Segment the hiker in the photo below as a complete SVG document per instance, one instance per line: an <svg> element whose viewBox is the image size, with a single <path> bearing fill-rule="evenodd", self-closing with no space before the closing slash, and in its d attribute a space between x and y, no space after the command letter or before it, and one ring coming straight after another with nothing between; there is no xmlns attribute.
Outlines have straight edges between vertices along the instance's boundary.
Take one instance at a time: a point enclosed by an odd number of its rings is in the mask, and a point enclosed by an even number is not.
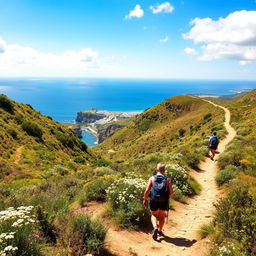
<svg viewBox="0 0 256 256"><path fill-rule="evenodd" d="M218 146L219 142L219 138L217 137L217 133L215 132L214 131L212 137L211 135L208 142L209 150L208 156L209 155L211 159L211 160L215 160L214 159ZM211 151L211 155L209 154Z"/></svg>
<svg viewBox="0 0 256 256"><path fill-rule="evenodd" d="M159 162L156 169L156 175L149 178L148 184L144 193L144 198L143 203L145 207L148 207L148 198L150 194L150 198L149 207L151 211L151 220L153 227L153 231L152 236L154 240L158 240L157 239L158 234L163 235L162 231L163 229L165 218L166 211L169 211L169 199L173 194L172 184L171 179L165 176L165 165Z"/></svg>

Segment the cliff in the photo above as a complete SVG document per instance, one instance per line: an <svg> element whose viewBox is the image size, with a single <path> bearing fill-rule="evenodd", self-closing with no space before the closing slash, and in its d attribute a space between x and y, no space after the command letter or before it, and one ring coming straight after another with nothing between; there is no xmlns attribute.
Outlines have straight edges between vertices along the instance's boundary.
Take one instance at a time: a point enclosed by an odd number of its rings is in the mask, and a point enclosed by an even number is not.
<svg viewBox="0 0 256 256"><path fill-rule="evenodd" d="M125 127L124 125L116 124L112 124L106 127L107 128L102 128L98 130L98 143L101 143L106 139L111 136L118 130L121 128Z"/></svg>
<svg viewBox="0 0 256 256"><path fill-rule="evenodd" d="M88 111L82 111L77 113L76 122L83 123L93 123L106 117L107 116L103 113L100 113Z"/></svg>

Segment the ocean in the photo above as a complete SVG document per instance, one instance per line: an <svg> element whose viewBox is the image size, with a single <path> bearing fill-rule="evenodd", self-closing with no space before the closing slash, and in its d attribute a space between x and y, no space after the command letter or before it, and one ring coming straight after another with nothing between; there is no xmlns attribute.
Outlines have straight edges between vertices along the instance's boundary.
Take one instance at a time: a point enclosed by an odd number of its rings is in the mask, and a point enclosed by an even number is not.
<svg viewBox="0 0 256 256"><path fill-rule="evenodd" d="M76 113L82 110L88 110L95 107L99 110L122 111L142 111L157 104L166 99L172 96L183 94L214 94L223 95L232 94L231 90L248 89L252 89L256 88L256 81L207 80L157 79L110 79L76 78L0 78L0 93L6 95L10 98L16 101L32 105L33 108L45 115L51 116L55 120L61 122L69 122L76 119ZM83 140L90 146L95 145L96 138L88 131L85 130Z"/></svg>

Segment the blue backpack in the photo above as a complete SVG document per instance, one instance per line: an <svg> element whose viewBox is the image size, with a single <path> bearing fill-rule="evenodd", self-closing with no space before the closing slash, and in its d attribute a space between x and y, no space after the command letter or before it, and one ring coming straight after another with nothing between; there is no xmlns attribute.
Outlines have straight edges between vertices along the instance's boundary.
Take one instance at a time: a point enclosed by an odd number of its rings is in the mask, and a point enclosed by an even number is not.
<svg viewBox="0 0 256 256"><path fill-rule="evenodd" d="M164 202L164 201L168 200L169 196L169 193L167 187L167 177L163 175L154 175L154 180L150 193L150 197L152 201L160 202Z"/></svg>
<svg viewBox="0 0 256 256"><path fill-rule="evenodd" d="M210 140L210 147L217 148L219 141L217 136L213 136Z"/></svg>

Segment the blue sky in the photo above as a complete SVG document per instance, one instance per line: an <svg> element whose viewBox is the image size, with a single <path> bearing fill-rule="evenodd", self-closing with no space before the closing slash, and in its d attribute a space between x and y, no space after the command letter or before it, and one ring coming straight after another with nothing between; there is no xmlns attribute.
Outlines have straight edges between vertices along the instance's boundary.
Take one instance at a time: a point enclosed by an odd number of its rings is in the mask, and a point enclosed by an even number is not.
<svg viewBox="0 0 256 256"><path fill-rule="evenodd" d="M0 0L0 76L48 77L107 77L186 78L229 79L256 79L256 0L173 0L169 1L141 0L74 0L70 1L62 0Z"/></svg>

